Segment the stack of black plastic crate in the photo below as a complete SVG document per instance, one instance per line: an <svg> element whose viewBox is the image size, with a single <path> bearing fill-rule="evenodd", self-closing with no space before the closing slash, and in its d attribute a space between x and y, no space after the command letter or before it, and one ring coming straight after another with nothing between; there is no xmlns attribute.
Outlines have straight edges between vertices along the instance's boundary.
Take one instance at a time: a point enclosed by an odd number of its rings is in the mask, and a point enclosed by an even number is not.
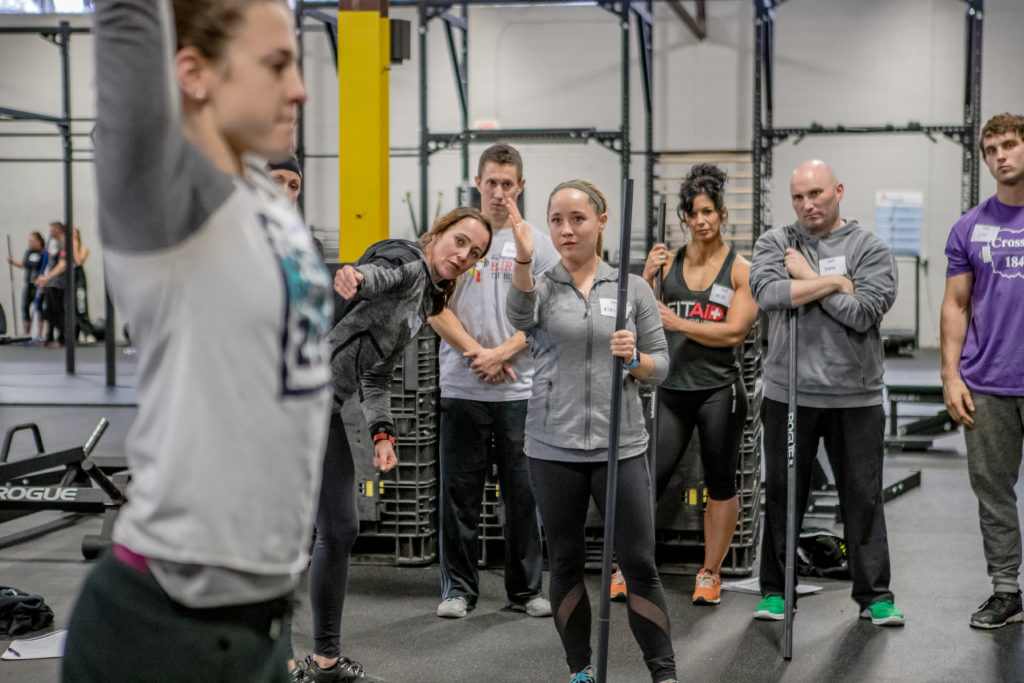
<svg viewBox="0 0 1024 683"><path fill-rule="evenodd" d="M392 385L391 407L396 429L396 447L399 463L391 472L378 473L372 465L373 448L359 404L355 397L346 402L343 414L355 462L360 528L360 533L352 557L357 563L431 564L437 558L438 504L438 421L439 399L438 364L438 337L428 325L421 332L406 348L401 360L395 369Z"/></svg>

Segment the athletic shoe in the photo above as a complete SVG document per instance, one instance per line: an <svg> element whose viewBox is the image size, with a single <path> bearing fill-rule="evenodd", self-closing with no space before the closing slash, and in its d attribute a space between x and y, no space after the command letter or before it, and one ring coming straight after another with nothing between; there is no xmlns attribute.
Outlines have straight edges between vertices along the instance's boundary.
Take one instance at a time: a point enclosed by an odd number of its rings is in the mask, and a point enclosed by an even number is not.
<svg viewBox="0 0 1024 683"><path fill-rule="evenodd" d="M989 629L1000 628L1008 623L1024 621L1024 611L1022 611L1022 603L1021 592L1016 593L1002 592L996 592L981 605L979 611L973 614L970 620L970 626L978 628Z"/></svg>
<svg viewBox="0 0 1024 683"><path fill-rule="evenodd" d="M895 607L894 603L890 600L874 602L860 613L860 618L865 619L871 619L872 624L882 626L904 626L905 618L901 611Z"/></svg>
<svg viewBox="0 0 1024 683"><path fill-rule="evenodd" d="M302 683L305 679L305 672L313 663L312 655L308 655L303 661L296 661L296 667L289 674L289 683Z"/></svg>
<svg viewBox="0 0 1024 683"><path fill-rule="evenodd" d="M436 616L444 618L461 618L466 616L468 609L468 604L466 599L461 596L455 596L444 600L438 607L436 611Z"/></svg>
<svg viewBox="0 0 1024 683"><path fill-rule="evenodd" d="M613 572L610 589L610 599L616 601L627 601L627 586L621 570L616 570Z"/></svg>
<svg viewBox="0 0 1024 683"><path fill-rule="evenodd" d="M710 569L702 568L696 578L695 589L692 600L694 605L716 605L720 603L721 583L720 578L712 573Z"/></svg>
<svg viewBox="0 0 1024 683"><path fill-rule="evenodd" d="M769 620L778 621L784 619L785 603L782 595L767 595L756 606L754 614L754 618L760 620ZM794 613L796 612L796 608L794 608Z"/></svg>
<svg viewBox="0 0 1024 683"><path fill-rule="evenodd" d="M366 683L379 680L367 675L364 668L358 663L343 656L329 667L323 668L311 661L305 672L304 683L344 683L352 681L360 681Z"/></svg>
<svg viewBox="0 0 1024 683"><path fill-rule="evenodd" d="M595 669L591 664L584 669L577 673L571 675L570 683L596 683L597 679Z"/></svg>
<svg viewBox="0 0 1024 683"><path fill-rule="evenodd" d="M550 603L545 597L537 596L522 604L510 602L506 603L506 608L518 612L522 612L532 617L549 617L552 613Z"/></svg>

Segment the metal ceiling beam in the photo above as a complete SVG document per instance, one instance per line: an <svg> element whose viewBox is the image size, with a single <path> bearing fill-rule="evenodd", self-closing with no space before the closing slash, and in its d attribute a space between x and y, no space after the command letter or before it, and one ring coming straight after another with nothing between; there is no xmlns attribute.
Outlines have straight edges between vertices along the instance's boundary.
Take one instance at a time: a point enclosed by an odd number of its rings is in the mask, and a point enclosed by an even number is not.
<svg viewBox="0 0 1024 683"><path fill-rule="evenodd" d="M703 41L707 36L707 24L706 17L705 0L696 0L696 17L693 16L679 0L668 0L667 5L688 28L692 31L699 41Z"/></svg>

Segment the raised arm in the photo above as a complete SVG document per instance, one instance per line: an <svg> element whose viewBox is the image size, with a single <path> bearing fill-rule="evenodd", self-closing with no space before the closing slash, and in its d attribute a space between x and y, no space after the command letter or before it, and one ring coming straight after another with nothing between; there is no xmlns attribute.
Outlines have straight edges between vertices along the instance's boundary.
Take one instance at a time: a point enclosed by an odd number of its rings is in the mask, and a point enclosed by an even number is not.
<svg viewBox="0 0 1024 683"><path fill-rule="evenodd" d="M104 244L125 251L149 251L178 244L198 229L232 191L231 178L216 170L201 152L185 140L181 124L181 94L173 77L172 58L175 47L170 3L166 0L96 0L95 24L96 104L95 164L99 203L99 230Z"/></svg>

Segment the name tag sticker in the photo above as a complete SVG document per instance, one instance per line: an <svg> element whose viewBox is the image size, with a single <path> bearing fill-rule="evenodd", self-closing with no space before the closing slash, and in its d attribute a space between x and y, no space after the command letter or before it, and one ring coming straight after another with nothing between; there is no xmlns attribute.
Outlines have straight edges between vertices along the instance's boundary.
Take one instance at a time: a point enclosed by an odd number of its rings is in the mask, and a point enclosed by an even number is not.
<svg viewBox="0 0 1024 683"><path fill-rule="evenodd" d="M599 298L601 315L612 317L616 316L617 303L616 299L604 298ZM627 303L626 312L626 318L630 317L632 310L631 305Z"/></svg>
<svg viewBox="0 0 1024 683"><path fill-rule="evenodd" d="M994 225L976 224L972 233L971 242L989 243L998 236L1000 227Z"/></svg>
<svg viewBox="0 0 1024 683"><path fill-rule="evenodd" d="M514 241L508 241L503 245L501 253L502 257L511 258L515 258L517 254L517 249Z"/></svg>
<svg viewBox="0 0 1024 683"><path fill-rule="evenodd" d="M984 263L992 263L991 245L987 244L982 247L981 253L982 259Z"/></svg>
<svg viewBox="0 0 1024 683"><path fill-rule="evenodd" d="M824 276L831 275L846 275L847 272L846 267L845 255L831 258L820 260L820 275Z"/></svg>
<svg viewBox="0 0 1024 683"><path fill-rule="evenodd" d="M729 287L722 286L718 284L713 284L709 296L710 301L721 305L727 307L730 305L734 295L734 290Z"/></svg>

